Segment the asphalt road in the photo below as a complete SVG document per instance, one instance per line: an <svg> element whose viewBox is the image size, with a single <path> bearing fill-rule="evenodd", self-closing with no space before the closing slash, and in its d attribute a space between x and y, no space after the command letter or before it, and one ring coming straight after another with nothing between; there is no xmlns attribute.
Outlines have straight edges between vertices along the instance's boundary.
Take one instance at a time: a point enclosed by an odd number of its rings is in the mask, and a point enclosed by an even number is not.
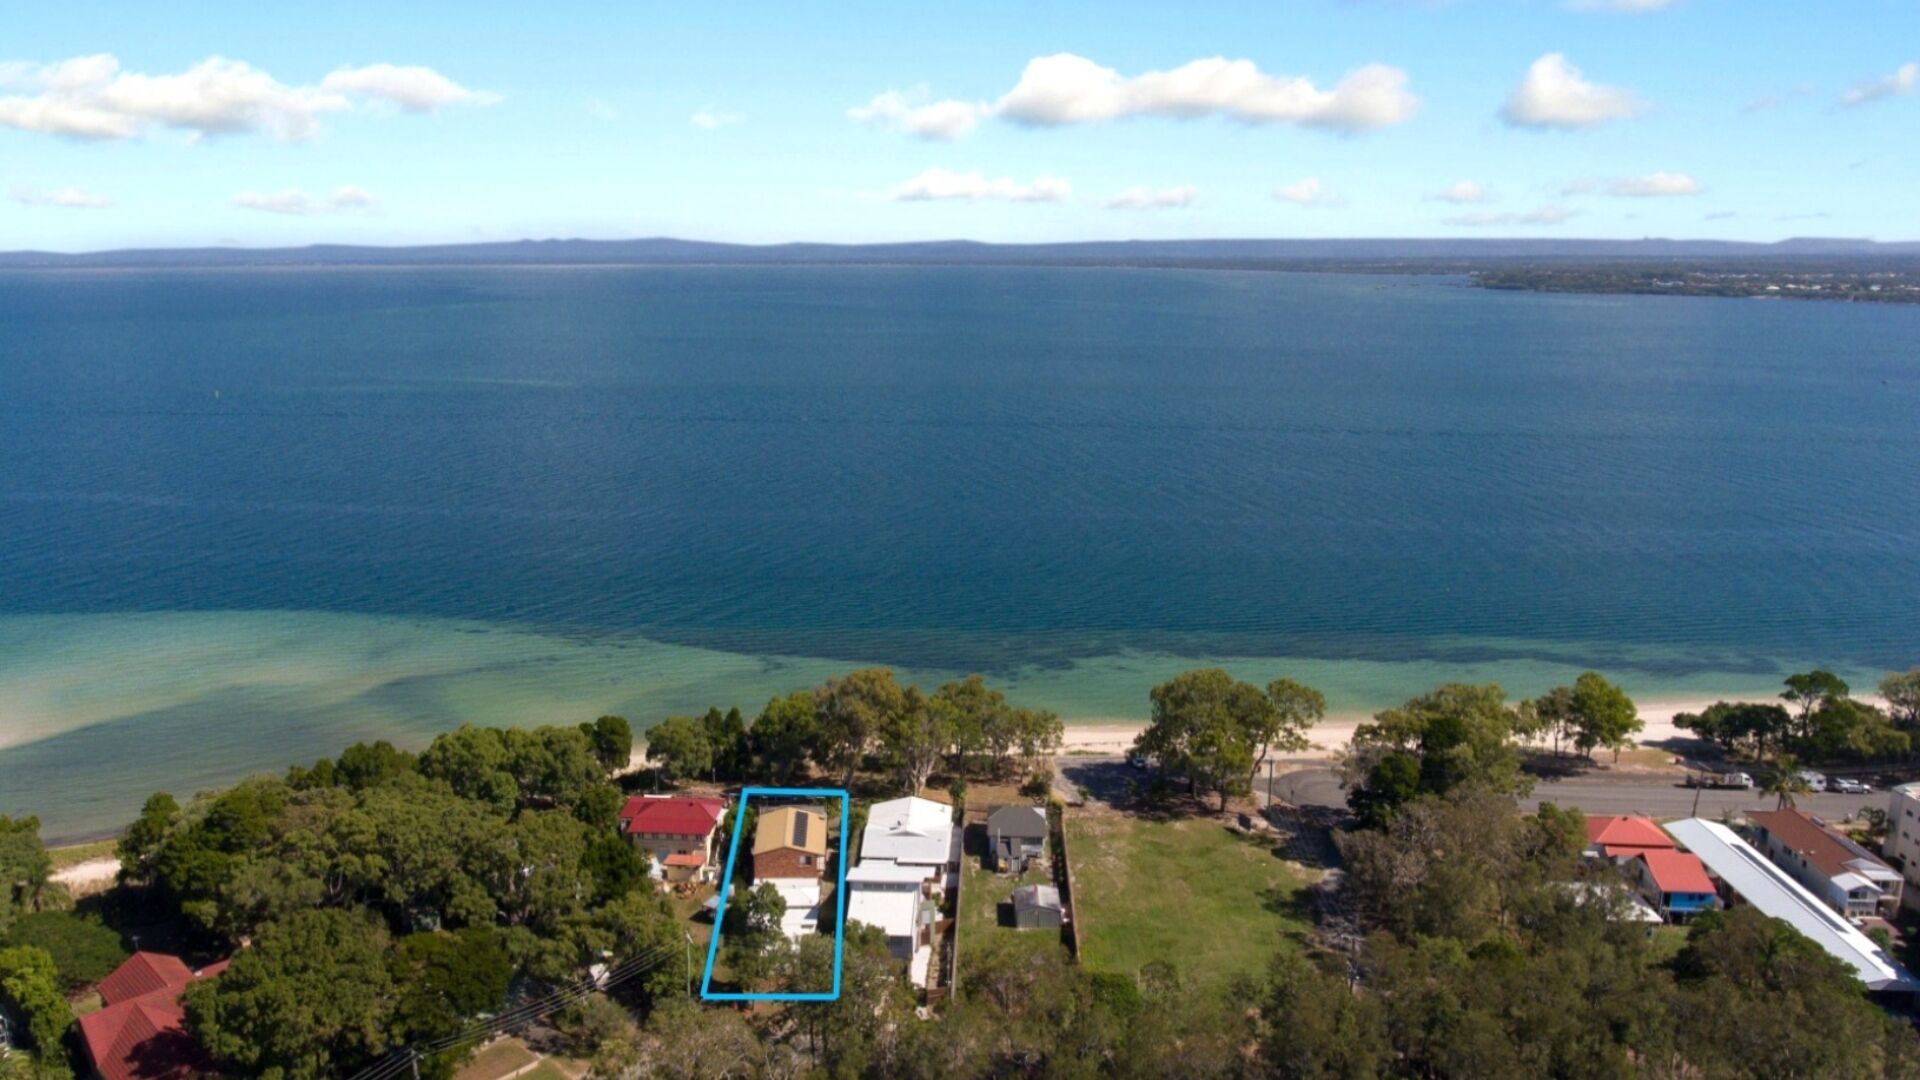
<svg viewBox="0 0 1920 1080"><path fill-rule="evenodd" d="M1682 786L1676 777L1637 775L1607 776L1590 775L1555 781L1540 781L1523 804L1530 809L1545 801L1595 814L1637 814L1661 819L1694 815L1697 794L1699 816L1717 818L1726 810L1771 809L1775 801L1756 790L1698 790ZM1308 769L1275 777L1272 789L1276 797L1299 806L1345 806L1345 793L1335 773L1326 769ZM1796 798L1797 807L1826 818L1843 819L1867 806L1885 809L1888 795L1878 790L1870 795L1812 794Z"/></svg>

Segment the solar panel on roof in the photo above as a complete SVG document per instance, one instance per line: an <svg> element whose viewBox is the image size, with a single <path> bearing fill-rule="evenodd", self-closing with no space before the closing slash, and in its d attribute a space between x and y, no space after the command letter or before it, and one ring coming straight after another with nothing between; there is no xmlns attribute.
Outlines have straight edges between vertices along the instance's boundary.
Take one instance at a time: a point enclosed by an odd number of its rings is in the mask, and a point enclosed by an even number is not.
<svg viewBox="0 0 1920 1080"><path fill-rule="evenodd" d="M793 838L792 842L794 846L803 848L807 846L810 819L809 815L802 813L795 813L793 817Z"/></svg>

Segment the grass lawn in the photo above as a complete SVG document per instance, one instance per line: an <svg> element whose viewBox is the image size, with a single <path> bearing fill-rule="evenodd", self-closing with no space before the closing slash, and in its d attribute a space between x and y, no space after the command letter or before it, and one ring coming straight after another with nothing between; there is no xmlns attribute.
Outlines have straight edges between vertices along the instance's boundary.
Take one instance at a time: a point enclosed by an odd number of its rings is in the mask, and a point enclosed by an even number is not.
<svg viewBox="0 0 1920 1080"><path fill-rule="evenodd" d="M1217 820L1204 818L1158 821L1107 810L1068 810L1066 824L1082 950L1081 963L1090 969L1132 974L1151 961L1170 961L1184 977L1210 983L1236 975L1260 975L1280 950L1292 947L1309 929L1307 918L1294 904L1306 881L1301 872L1272 853L1272 840L1236 835Z"/></svg>
<svg viewBox="0 0 1920 1080"><path fill-rule="evenodd" d="M517 1080L574 1080L573 1076L561 1068L552 1059L542 1061L537 1067L521 1075Z"/></svg>
<svg viewBox="0 0 1920 1080"><path fill-rule="evenodd" d="M1049 930L1018 931L1000 922L999 913L1000 905L1009 901L1014 888L1027 884L1051 884L1050 872L1040 863L1021 876L995 874L982 865L980 854L985 845L985 826L970 826L966 835L967 855L962 864L961 902L958 920L960 931L961 979L964 984L967 951L995 938L1004 938L1035 950L1059 953L1063 962L1066 957L1060 934Z"/></svg>
<svg viewBox="0 0 1920 1080"><path fill-rule="evenodd" d="M455 1075L455 1080L492 1080L509 1074L538 1060L537 1056L518 1039L508 1038L493 1043L475 1054Z"/></svg>
<svg viewBox="0 0 1920 1080"><path fill-rule="evenodd" d="M108 839L48 849L47 853L49 857L54 871L63 870L89 860L113 856L116 852L117 840Z"/></svg>

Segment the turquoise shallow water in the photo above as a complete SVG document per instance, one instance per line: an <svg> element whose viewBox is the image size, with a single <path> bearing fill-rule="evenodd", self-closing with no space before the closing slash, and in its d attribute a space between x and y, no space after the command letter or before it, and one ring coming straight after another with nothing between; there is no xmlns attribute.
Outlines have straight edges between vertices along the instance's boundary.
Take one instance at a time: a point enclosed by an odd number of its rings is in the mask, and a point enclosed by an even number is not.
<svg viewBox="0 0 1920 1080"><path fill-rule="evenodd" d="M1865 676L1920 660L1920 309L1487 293L1439 279L1132 271L819 268L0 274L0 776L0 812L41 812L56 836L114 828L157 786L183 792L378 736L418 742L457 722L573 722L611 709L648 723L672 711L760 701L859 663L890 663L924 682L977 669L1073 719L1140 717L1148 685L1185 665L1220 658L1252 677L1288 672L1323 686L1343 713L1386 705L1445 678L1493 678L1525 693L1596 666L1650 697L1769 691L1784 671L1818 662Z"/></svg>

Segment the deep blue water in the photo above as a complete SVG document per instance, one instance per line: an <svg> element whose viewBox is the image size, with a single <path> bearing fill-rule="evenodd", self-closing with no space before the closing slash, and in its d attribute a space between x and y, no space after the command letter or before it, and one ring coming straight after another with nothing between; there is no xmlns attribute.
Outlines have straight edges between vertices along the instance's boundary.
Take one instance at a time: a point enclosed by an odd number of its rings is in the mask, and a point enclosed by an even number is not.
<svg viewBox="0 0 1920 1080"><path fill-rule="evenodd" d="M1464 662L1547 649L1627 675L1680 677L1705 668L1766 673L1779 655L1877 670L1920 662L1920 307L1486 293L1443 278L1059 269L708 269L0 273L0 616L171 611L301 611L463 618L589 637L614 632L721 650L993 672L1126 652Z"/></svg>
<svg viewBox="0 0 1920 1080"><path fill-rule="evenodd" d="M0 275L0 612L263 608L425 614L629 630L731 648L983 668L1201 635L1251 654L1397 655L1439 636L1732 646L1891 666L1920 656L1920 308L1487 293L1439 279L1051 269L633 269Z"/></svg>

